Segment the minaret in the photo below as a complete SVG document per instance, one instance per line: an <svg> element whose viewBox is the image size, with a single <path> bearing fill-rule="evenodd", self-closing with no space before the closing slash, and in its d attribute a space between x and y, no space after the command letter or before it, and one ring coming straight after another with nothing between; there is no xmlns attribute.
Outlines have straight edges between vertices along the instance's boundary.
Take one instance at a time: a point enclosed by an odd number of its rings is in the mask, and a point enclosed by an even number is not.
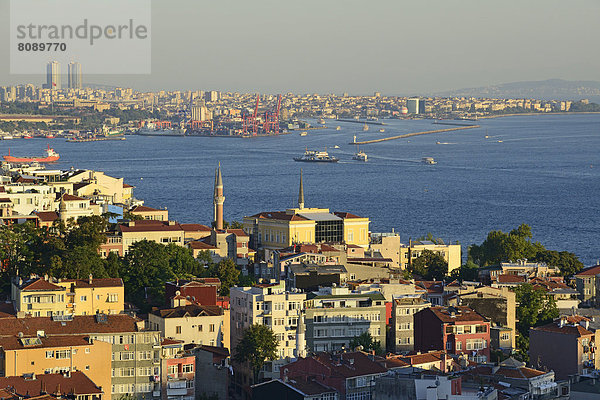
<svg viewBox="0 0 600 400"><path fill-rule="evenodd" d="M298 358L302 357L306 357L306 350L305 331L304 316L300 313L298 320L298 324L296 330L296 343L295 356Z"/></svg>
<svg viewBox="0 0 600 400"><path fill-rule="evenodd" d="M216 227L217 213L217 203L216 198L217 200L217 188L218 174L218 170L219 169L215 168L215 178L214 182L213 201L213 227Z"/></svg>
<svg viewBox="0 0 600 400"><path fill-rule="evenodd" d="M67 219L67 210L66 203L64 200L64 194L63 194L60 199L59 208L59 217L61 221L66 221Z"/></svg>
<svg viewBox="0 0 600 400"><path fill-rule="evenodd" d="M222 230L223 228L223 206L225 198L223 195L223 185L221 172L220 163L217 169L215 185L215 195L214 199L215 213L215 229Z"/></svg>
<svg viewBox="0 0 600 400"><path fill-rule="evenodd" d="M303 179L302 170L301 168L300 179L299 194L298 201L298 205L299 209L303 209L304 207L304 200L303 183Z"/></svg>

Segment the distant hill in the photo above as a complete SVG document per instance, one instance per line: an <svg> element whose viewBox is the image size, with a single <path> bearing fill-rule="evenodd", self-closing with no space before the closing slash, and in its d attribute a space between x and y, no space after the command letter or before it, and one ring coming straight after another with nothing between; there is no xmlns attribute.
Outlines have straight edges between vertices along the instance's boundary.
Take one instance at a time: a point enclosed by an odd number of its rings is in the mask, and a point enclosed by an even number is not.
<svg viewBox="0 0 600 400"><path fill-rule="evenodd" d="M529 81L508 83L484 87L460 89L435 94L441 96L477 97L492 98L530 98L546 100L574 100L589 99L591 102L600 103L600 82L596 81L570 81L559 79L552 79L541 81Z"/></svg>

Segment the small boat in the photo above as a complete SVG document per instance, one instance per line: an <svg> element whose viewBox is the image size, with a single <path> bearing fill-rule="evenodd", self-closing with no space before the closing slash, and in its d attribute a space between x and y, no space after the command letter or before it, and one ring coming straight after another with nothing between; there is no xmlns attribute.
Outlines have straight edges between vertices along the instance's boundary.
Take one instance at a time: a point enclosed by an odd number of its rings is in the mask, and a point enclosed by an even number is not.
<svg viewBox="0 0 600 400"><path fill-rule="evenodd" d="M306 149L304 154L299 157L293 157L294 161L301 162L311 162L330 163L334 163L339 161L339 159L333 156L330 156L327 151L318 151L310 150Z"/></svg>
<svg viewBox="0 0 600 400"><path fill-rule="evenodd" d="M34 137L28 134L27 134L23 136L23 139L31 139Z"/></svg>
<svg viewBox="0 0 600 400"><path fill-rule="evenodd" d="M437 164L437 162L433 159L435 158L429 157L423 157L421 161L426 164L431 165Z"/></svg>
<svg viewBox="0 0 600 400"><path fill-rule="evenodd" d="M11 135L5 135L7 136L3 136L3 140L11 140L15 138Z"/></svg>
<svg viewBox="0 0 600 400"><path fill-rule="evenodd" d="M369 130L369 126L365 123L363 127L363 131L367 131Z"/></svg>
<svg viewBox="0 0 600 400"><path fill-rule="evenodd" d="M384 128L380 128L379 131L380 133L384 133L385 131L385 129Z"/></svg>
<svg viewBox="0 0 600 400"><path fill-rule="evenodd" d="M336 129L338 131L342 130L341 129L341 126L337 126Z"/></svg>
<svg viewBox="0 0 600 400"><path fill-rule="evenodd" d="M325 120L322 118L320 118L318 122L319 122L319 124L323 125L325 124Z"/></svg>
<svg viewBox="0 0 600 400"><path fill-rule="evenodd" d="M484 137L487 139L491 138L491 136L487 135Z"/></svg>
<svg viewBox="0 0 600 400"><path fill-rule="evenodd" d="M358 161L367 162L368 157L367 154L362 151L358 151L358 152L354 154L353 159Z"/></svg>
<svg viewBox="0 0 600 400"><path fill-rule="evenodd" d="M340 148L337 144L336 146L335 144L334 149L339 149Z"/></svg>
<svg viewBox="0 0 600 400"><path fill-rule="evenodd" d="M497 143L503 143L503 141L502 140L498 140Z"/></svg>
<svg viewBox="0 0 600 400"><path fill-rule="evenodd" d="M300 136L307 136L307 132L305 131L303 132L302 133L301 131Z"/></svg>
<svg viewBox="0 0 600 400"><path fill-rule="evenodd" d="M50 139L56 138L55 137L55 136L51 134L49 134L45 136L45 138Z"/></svg>

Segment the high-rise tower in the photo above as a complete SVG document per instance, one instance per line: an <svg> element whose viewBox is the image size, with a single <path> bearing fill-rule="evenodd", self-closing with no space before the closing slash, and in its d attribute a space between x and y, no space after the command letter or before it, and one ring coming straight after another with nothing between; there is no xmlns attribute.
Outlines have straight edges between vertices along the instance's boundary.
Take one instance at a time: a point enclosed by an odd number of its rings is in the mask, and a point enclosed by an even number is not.
<svg viewBox="0 0 600 400"><path fill-rule="evenodd" d="M77 62L72 62L68 64L68 87L75 89L82 89L82 79L81 64Z"/></svg>
<svg viewBox="0 0 600 400"><path fill-rule="evenodd" d="M220 166L220 162L216 171L215 181L214 200L214 213L215 218L214 225L215 229L222 230L223 228L223 206L225 199L223 192L223 187L222 176Z"/></svg>
<svg viewBox="0 0 600 400"><path fill-rule="evenodd" d="M47 65L46 69L46 73L47 81L45 87L49 89L61 89L61 83L60 64L56 61L50 61Z"/></svg>

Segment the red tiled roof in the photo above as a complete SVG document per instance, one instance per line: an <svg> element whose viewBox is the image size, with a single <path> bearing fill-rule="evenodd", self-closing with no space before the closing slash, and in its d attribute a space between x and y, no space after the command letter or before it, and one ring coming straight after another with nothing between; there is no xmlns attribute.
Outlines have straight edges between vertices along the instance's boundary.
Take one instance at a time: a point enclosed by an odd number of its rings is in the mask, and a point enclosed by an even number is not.
<svg viewBox="0 0 600 400"><path fill-rule="evenodd" d="M574 276L593 276L599 274L600 274L600 265L595 265L597 266L594 266L584 269Z"/></svg>
<svg viewBox="0 0 600 400"><path fill-rule="evenodd" d="M65 193L65 194L62 195L62 199L65 201L80 201L87 200L81 197Z"/></svg>
<svg viewBox="0 0 600 400"><path fill-rule="evenodd" d="M299 215L293 214L288 214L284 212L278 211L273 212L262 212L251 216L251 218L258 218L271 219L291 221L308 221L310 220Z"/></svg>
<svg viewBox="0 0 600 400"><path fill-rule="evenodd" d="M437 306L425 309L421 312L431 312L442 322L448 323L463 322L483 322L487 321L486 319L475 311L470 308L466 306L446 307ZM455 311L454 317L452 316L451 311Z"/></svg>
<svg viewBox="0 0 600 400"><path fill-rule="evenodd" d="M44 374L36 375L34 379L26 379L22 376L4 377L0 377L0 388L13 388L16 393L22 397L29 396L37 396L43 390L50 393L55 393L59 387L62 394L86 395L99 394L104 392L99 388L81 371L73 371L70 375L56 374Z"/></svg>
<svg viewBox="0 0 600 400"><path fill-rule="evenodd" d="M161 343L162 346L172 345L181 344L185 342L181 340L177 340L166 338L164 338Z"/></svg>
<svg viewBox="0 0 600 400"><path fill-rule="evenodd" d="M199 224L180 224L180 225L184 231L189 232L200 231L204 232L206 231L210 232L211 228L205 225Z"/></svg>
<svg viewBox="0 0 600 400"><path fill-rule="evenodd" d="M192 249L201 250L213 250L218 248L202 241L198 240L199 241L192 241L188 242L188 246Z"/></svg>
<svg viewBox="0 0 600 400"><path fill-rule="evenodd" d="M19 288L23 291L49 291L53 290L60 291L64 291L65 288L54 284L48 281L43 278L34 278L34 280L29 280L23 283Z"/></svg>
<svg viewBox="0 0 600 400"><path fill-rule="evenodd" d="M502 274L497 277L497 282L500 283L524 283L527 279L523 276L511 274Z"/></svg>
<svg viewBox="0 0 600 400"><path fill-rule="evenodd" d="M46 336L55 335L62 335L108 333L137 332L139 320L128 315L124 314L115 314L113 315L106 315L107 323L98 323L95 315L79 316L74 316L72 321L53 321L51 317L30 317L22 318L10 317L0 318L0 336L16 336L20 331L26 336L36 336L38 331L44 331Z"/></svg>
<svg viewBox="0 0 600 400"><path fill-rule="evenodd" d="M35 213L41 221L48 222L52 222L58 219L59 218L58 214L54 211L38 211L40 212L35 212Z"/></svg>
<svg viewBox="0 0 600 400"><path fill-rule="evenodd" d="M0 346L5 350L16 350L28 348L51 348L56 347L79 346L89 346L90 344L87 336L79 335L60 335L56 336L40 337L41 344L24 346L20 338L16 336L8 336L0 337Z"/></svg>
<svg viewBox="0 0 600 400"><path fill-rule="evenodd" d="M226 232L229 233L235 234L237 236L244 237L248 237L248 235L242 230L244 229L226 229Z"/></svg>
<svg viewBox="0 0 600 400"><path fill-rule="evenodd" d="M573 335L578 337L582 336L593 335L593 332L586 329L580 325L574 325L568 324L561 327L556 323L554 322L549 324L537 327L531 329L535 330L547 332L557 333L569 335Z"/></svg>
<svg viewBox="0 0 600 400"><path fill-rule="evenodd" d="M166 221L134 221L134 225L130 226L126 224L119 224L119 229L123 232L138 232L161 231L184 231L179 223L175 223L171 225Z"/></svg>
<svg viewBox="0 0 600 400"><path fill-rule="evenodd" d="M187 317L216 316L223 315L223 309L218 306L209 306L189 305L179 307L153 310L151 313L161 318L180 318Z"/></svg>
<svg viewBox="0 0 600 400"><path fill-rule="evenodd" d="M334 212L333 214L341 218L345 219L360 218L364 218L347 212Z"/></svg>
<svg viewBox="0 0 600 400"><path fill-rule="evenodd" d="M77 279L64 279L62 282L74 283L76 287L123 287L123 282L121 278L92 278L91 284L89 280Z"/></svg>
<svg viewBox="0 0 600 400"><path fill-rule="evenodd" d="M123 188L133 188L135 187L126 183L123 183Z"/></svg>
<svg viewBox="0 0 600 400"><path fill-rule="evenodd" d="M327 353L320 353L313 357L317 360L317 361L330 368L333 374L339 376L346 378L384 373L388 370L378 363L370 359L366 353L360 352L341 353L339 363L333 360L331 355Z"/></svg>

